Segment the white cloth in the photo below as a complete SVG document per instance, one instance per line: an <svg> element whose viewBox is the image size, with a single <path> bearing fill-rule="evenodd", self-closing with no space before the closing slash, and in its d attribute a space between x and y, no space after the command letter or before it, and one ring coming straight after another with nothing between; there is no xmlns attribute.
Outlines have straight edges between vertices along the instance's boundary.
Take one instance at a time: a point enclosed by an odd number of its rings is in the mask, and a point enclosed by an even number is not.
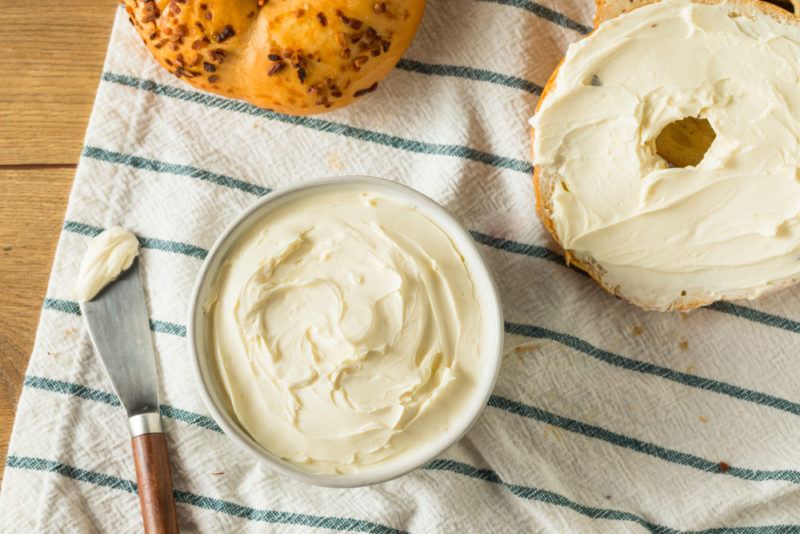
<svg viewBox="0 0 800 534"><path fill-rule="evenodd" d="M125 418L100 363L89 343L70 290L89 236L115 223L131 229L143 240L142 260L159 368L159 379L181 524L185 532L265 531L460 532L670 531L722 527L761 527L746 532L800 529L800 357L800 289L791 289L753 303L718 305L689 314L643 312L605 293L586 277L565 266L534 214L527 123L538 93L568 45L588 30L592 13L589 0L431 0L416 39L400 65L373 93L347 109L312 118L285 117L192 89L157 66L119 11L70 201L16 421L0 498L0 532L139 532L141 527ZM191 287L204 255L222 228L261 193L305 179L344 174L365 174L397 179L442 202L472 231L498 281L507 322L505 358L493 399L468 436L428 467L381 486L348 490L312 488L280 477L237 448L208 417L191 376L184 327Z"/></svg>

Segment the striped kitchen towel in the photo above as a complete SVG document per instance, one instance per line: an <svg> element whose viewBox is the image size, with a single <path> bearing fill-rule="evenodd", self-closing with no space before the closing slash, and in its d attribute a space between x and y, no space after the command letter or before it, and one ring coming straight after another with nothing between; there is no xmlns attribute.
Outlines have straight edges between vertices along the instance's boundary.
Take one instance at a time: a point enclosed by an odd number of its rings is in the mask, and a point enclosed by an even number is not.
<svg viewBox="0 0 800 534"><path fill-rule="evenodd" d="M70 290L89 238L116 223L137 232L159 365L159 381L173 467L180 522L186 532L341 531L388 533L475 532L676 532L689 530L754 532L800 531L800 287L753 302L714 305L689 314L643 312L605 293L586 277L567 267L535 216L527 124L542 86L569 44L590 31L591 0L431 0L414 44L380 90L347 109L312 118L289 117L195 90L167 74L149 57L120 10L118 14L63 229L10 446L0 500L0 532L139 532L141 527L125 418L98 358L93 353ZM191 376L185 322L191 286L210 245L231 218L268 191L307 179L342 174L364 174L394 178L440 201L468 226L498 280L507 321L505 355L497 387L478 423L459 444L417 472L375 487L341 490L314 488L282 478L237 449L207 415Z"/></svg>

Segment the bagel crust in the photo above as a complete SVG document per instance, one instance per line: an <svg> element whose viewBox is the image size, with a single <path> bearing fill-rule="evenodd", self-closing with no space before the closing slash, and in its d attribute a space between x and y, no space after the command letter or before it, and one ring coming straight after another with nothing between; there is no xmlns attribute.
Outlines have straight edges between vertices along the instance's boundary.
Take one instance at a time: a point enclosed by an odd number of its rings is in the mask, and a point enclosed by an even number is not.
<svg viewBox="0 0 800 534"><path fill-rule="evenodd" d="M595 13L594 22L595 28L603 22L616 17L640 7L659 1L660 0L595 0L596 9ZM765 12L771 11L773 15L779 18L785 17L787 11L770 2L762 0L755 0L762 5L758 8ZM800 0L784 0L776 2L785 5L790 5L794 7L794 13L800 16ZM704 3L719 3L717 2L701 2Z"/></svg>
<svg viewBox="0 0 800 534"><path fill-rule="evenodd" d="M378 83L390 72L412 40L424 12L425 0L390 0L377 2L372 0L123 0L129 19L156 60L171 73L197 88L228 97L243 99L261 107L288 114L307 115L340 108L376 90Z"/></svg>
<svg viewBox="0 0 800 534"><path fill-rule="evenodd" d="M531 128L532 156L535 162L533 180L536 197L536 210L541 221L556 242L563 248L566 261L584 271L608 292L625 299L642 308L663 311L672 310L687 311L720 300L750 299L781 289L800 281L800 275L787 276L756 288L750 287L721 293L697 288L672 295L667 299L645 299L633 294L624 286L610 281L602 265L590 253L565 248L553 217L553 198L558 180L548 168L536 161L535 142L537 135L536 128ZM800 18L774 5L756 0L685 0L685 3L712 5L727 4L735 15L750 18L765 15L783 24L800 26ZM605 22L613 17L647 5L659 2L658 0L635 0L622 2L615 0L597 0L596 26L615 22ZM559 73L564 64L563 60L556 68L545 85L536 107L537 115L555 90ZM671 2L676 0L660 0L666 2Z"/></svg>

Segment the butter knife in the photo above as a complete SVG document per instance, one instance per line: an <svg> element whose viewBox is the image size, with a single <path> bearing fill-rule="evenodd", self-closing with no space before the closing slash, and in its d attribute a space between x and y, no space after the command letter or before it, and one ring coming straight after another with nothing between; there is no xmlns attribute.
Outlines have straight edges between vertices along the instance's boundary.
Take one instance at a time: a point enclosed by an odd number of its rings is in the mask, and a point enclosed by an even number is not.
<svg viewBox="0 0 800 534"><path fill-rule="evenodd" d="M160 417L155 358L139 265L138 257L132 265L93 299L79 304L92 342L102 361L122 405L127 413L141 509L146 534L178 533L178 528L167 448Z"/></svg>

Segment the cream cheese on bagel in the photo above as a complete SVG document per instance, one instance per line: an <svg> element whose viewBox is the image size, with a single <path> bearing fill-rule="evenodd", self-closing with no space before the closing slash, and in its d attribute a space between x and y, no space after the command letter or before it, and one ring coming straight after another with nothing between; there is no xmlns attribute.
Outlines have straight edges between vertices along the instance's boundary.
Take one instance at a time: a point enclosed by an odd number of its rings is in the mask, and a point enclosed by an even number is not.
<svg viewBox="0 0 800 534"><path fill-rule="evenodd" d="M539 109L531 121L540 215L570 256L608 289L647 309L685 309L720 299L753 298L767 290L793 283L800 275L800 27L753 8L753 2L733 1L707 4L681 0L665 0L635 10L601 25L589 36L571 47L545 93ZM655 139L667 124L690 116L708 120L717 135L704 157L695 167L673 168L655 152Z"/></svg>

